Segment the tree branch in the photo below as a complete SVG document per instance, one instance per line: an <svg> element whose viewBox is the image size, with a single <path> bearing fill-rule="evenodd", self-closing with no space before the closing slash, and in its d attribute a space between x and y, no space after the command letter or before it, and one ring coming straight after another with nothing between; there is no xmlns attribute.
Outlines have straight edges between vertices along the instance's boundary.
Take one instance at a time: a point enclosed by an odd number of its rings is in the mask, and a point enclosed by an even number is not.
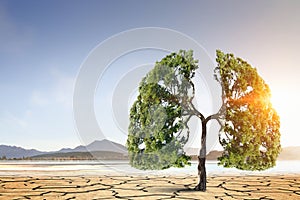
<svg viewBox="0 0 300 200"><path fill-rule="evenodd" d="M187 119L186 118L185 122L182 123L187 127L188 127L187 123L188 123L190 119L193 115L189 115ZM187 137L186 141L190 140L189 139L189 133L190 133L188 129L187 133ZM177 137L175 138L179 138L179 137L183 131L185 129L182 129L179 133Z"/></svg>
<svg viewBox="0 0 300 200"><path fill-rule="evenodd" d="M219 118L220 116L220 114L218 113L208 116L205 120L205 124L206 123L210 120L213 119L217 120L220 125L222 126L222 125Z"/></svg>
<svg viewBox="0 0 300 200"><path fill-rule="evenodd" d="M190 105L192 109L191 109L194 115L195 115L200 118L201 121L205 121L205 118L203 114L197 110L193 104L193 103L190 102Z"/></svg>

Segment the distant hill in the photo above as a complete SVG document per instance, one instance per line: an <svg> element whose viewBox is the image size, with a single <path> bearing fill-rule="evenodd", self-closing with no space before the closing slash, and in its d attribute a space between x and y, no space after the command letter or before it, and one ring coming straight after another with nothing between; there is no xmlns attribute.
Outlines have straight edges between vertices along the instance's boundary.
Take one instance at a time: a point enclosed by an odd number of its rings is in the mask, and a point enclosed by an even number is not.
<svg viewBox="0 0 300 200"><path fill-rule="evenodd" d="M300 146L296 146L298 147L287 147L283 148L281 153L279 155L278 160L300 160ZM215 160L222 155L223 151L216 151L214 150L210 152L207 155L206 159L209 160ZM191 148L189 149L188 150L189 155L191 155L193 160L197 160L197 154L192 154L190 153L194 153L200 150Z"/></svg>
<svg viewBox="0 0 300 200"><path fill-rule="evenodd" d="M206 160L217 160L217 158L221 156L223 152L224 151L218 151L214 150L210 152L209 152L206 157ZM198 160L198 155L191 155L193 161L194 160Z"/></svg>
<svg viewBox="0 0 300 200"><path fill-rule="evenodd" d="M45 153L34 149L26 149L19 147L14 146L0 145L0 158L5 157L9 159L14 158L18 158L29 157L37 155L39 155Z"/></svg>
<svg viewBox="0 0 300 200"><path fill-rule="evenodd" d="M56 159L54 158L61 159L92 159L93 155L97 159L109 159L113 160L122 159L128 159L126 147L120 144L105 139L100 141L97 140L93 142L86 146L81 145L74 148L64 148L58 151L48 152L44 152L33 149L26 149L19 147L14 146L0 145L0 158L5 157L8 159L14 159L12 158L20 159L24 158L39 159ZM295 147L285 147L280 154L278 160L300 160L300 146ZM191 155L193 160L197 160L197 156L199 149L195 148L188 148L184 150L187 152L187 155ZM211 151L207 156L207 160L216 160L222 153L222 151Z"/></svg>
<svg viewBox="0 0 300 200"><path fill-rule="evenodd" d="M224 151L215 151L216 150L209 152L209 153L206 157L207 160L217 160L217 158L221 156L223 152Z"/></svg>
<svg viewBox="0 0 300 200"><path fill-rule="evenodd" d="M192 160L198 160L198 154L200 149L198 148L193 148L189 147L184 149L187 155L188 155L192 157ZM218 160L216 159L222 155L222 151L218 151L214 150L210 152L209 152L206 157L206 160Z"/></svg>
<svg viewBox="0 0 300 200"><path fill-rule="evenodd" d="M94 151L92 152L71 152L61 153L61 152L46 154L39 155L30 157L31 160L91 160L95 159L106 160L124 160L129 158L125 155L121 153L106 151Z"/></svg>
<svg viewBox="0 0 300 200"><path fill-rule="evenodd" d="M34 149L25 149L21 147L12 146L4 145L0 145L0 158L5 157L8 159L12 159L14 158L18 159L30 157L38 158L39 156L45 158L46 156L44 155L55 155L60 156L73 155L71 154L63 154L66 153L73 153L77 152L76 156L80 157L80 154L89 157L89 153L87 152L94 152L91 154L95 155L99 155L100 153L98 152L103 152L103 154L108 155L122 155L126 156L127 155L127 151L126 147L120 144L105 139L100 141L97 140L93 142L86 146L81 145L74 148L64 148L58 151L48 152L39 151ZM114 153L118 153L119 154L114 154Z"/></svg>
<svg viewBox="0 0 300 200"><path fill-rule="evenodd" d="M283 148L283 149L278 158L278 160L300 160L300 146L296 146L298 147L287 147Z"/></svg>
<svg viewBox="0 0 300 200"><path fill-rule="evenodd" d="M76 152L91 152L102 151L115 152L125 154L127 154L127 150L126 147L120 144L104 139L104 140L99 141L97 140L93 142L86 146L81 146L83 145L78 146L73 149L69 148L64 148L58 151L59 153Z"/></svg>

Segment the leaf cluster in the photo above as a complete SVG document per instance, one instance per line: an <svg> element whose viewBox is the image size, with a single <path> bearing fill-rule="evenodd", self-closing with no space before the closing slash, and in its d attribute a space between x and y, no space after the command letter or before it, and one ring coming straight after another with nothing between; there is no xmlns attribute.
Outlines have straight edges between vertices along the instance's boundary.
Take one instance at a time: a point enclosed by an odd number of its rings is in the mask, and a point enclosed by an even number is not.
<svg viewBox="0 0 300 200"><path fill-rule="evenodd" d="M222 123L222 127L219 138L221 144L225 150L223 154L219 159L219 164L225 167L233 167L244 170L263 170L274 166L281 149L280 142L280 120L278 115L270 102L271 93L269 87L259 75L256 69L242 59L234 57L234 54L225 54L221 51L217 51L217 60L218 65L215 70L215 75L216 79L222 86L222 100L223 102L221 119Z"/></svg>
<svg viewBox="0 0 300 200"><path fill-rule="evenodd" d="M188 131L187 123L188 107L194 96L194 86L191 79L194 77L196 68L198 68L197 61L193 59L193 55L192 51L180 51L177 53L172 53L163 58L160 62L156 62L154 67L142 80L139 87L139 94L130 111L130 122L128 130L128 137L126 145L128 149L131 165L140 169L165 169L171 167L182 167L189 163L190 157L184 154L183 147L188 139Z"/></svg>

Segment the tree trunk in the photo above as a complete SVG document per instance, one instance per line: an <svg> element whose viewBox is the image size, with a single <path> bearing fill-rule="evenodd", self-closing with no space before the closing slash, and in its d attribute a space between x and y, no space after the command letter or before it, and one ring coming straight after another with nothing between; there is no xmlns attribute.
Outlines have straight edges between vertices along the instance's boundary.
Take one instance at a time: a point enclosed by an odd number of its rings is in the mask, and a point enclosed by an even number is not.
<svg viewBox="0 0 300 200"><path fill-rule="evenodd" d="M206 170L205 166L206 156L206 120L203 120L202 123L202 130L201 143L201 147L198 158L199 162L198 167L199 183L198 184L195 188L195 190L200 191L206 191L206 181L207 183L206 176Z"/></svg>

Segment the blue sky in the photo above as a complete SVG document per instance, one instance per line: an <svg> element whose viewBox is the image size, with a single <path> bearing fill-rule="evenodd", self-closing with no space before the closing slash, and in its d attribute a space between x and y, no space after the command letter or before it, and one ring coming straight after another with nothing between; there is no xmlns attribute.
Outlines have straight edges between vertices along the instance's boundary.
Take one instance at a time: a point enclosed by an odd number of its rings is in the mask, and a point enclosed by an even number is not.
<svg viewBox="0 0 300 200"><path fill-rule="evenodd" d="M300 69L298 65L300 38L300 1L294 1L213 1L116 1L112 0L102 1L34 1L0 0L0 89L1 93L0 104L0 143L44 150L57 150L64 147L73 147L83 142L78 135L74 121L72 103L73 87L81 65L93 48L111 36L130 29L146 27L159 27L172 29L183 33L191 37L203 46L207 51L209 56L214 59L216 49L220 49L226 52L231 52L245 59L255 66L270 86L274 97L274 105L281 116L282 146L298 145L299 137L297 124L298 102L300 101L299 90L300 81L299 76ZM145 62L151 62L160 59L163 54L158 52L153 54L149 58L144 54ZM119 137L118 133L113 133L109 139L125 144L124 136ZM122 65L115 65L113 69L122 71ZM99 110L95 110L99 120L103 116ZM116 84L109 81L109 76L104 84ZM97 90L97 94L101 94L102 90Z"/></svg>

